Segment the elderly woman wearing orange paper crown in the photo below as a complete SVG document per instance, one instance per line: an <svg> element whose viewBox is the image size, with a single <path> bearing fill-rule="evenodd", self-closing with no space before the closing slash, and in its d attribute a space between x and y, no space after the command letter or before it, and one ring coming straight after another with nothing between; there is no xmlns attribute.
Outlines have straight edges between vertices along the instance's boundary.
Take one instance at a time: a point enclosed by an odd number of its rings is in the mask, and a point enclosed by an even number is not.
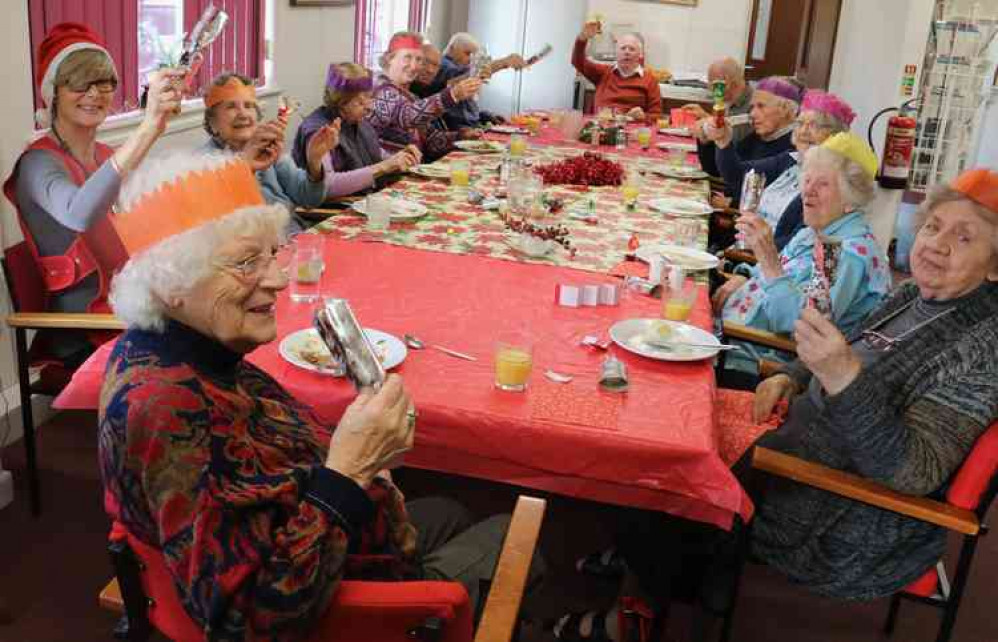
<svg viewBox="0 0 998 642"><path fill-rule="evenodd" d="M247 163L230 154L187 154L156 160L124 187L114 229L131 257L113 281L110 301L116 315L129 326L110 354L100 399L99 452L107 510L117 526L161 554L170 579L147 590L176 592L187 616L213 640L290 640L307 638L344 573L347 551L368 554L365 572L387 580L423 578L460 581L475 601L481 579L491 577L509 517L497 516L473 525L469 513L453 502L432 498L406 503L383 469L413 445L416 412L399 375L390 375L380 391L363 390L332 429L243 356L276 338L275 305L288 280L275 259L289 214L283 206L266 203Z"/></svg>
<svg viewBox="0 0 998 642"><path fill-rule="evenodd" d="M309 223L294 212L296 207L319 207L326 198L325 172L322 159L338 144L340 122L330 123L320 128L310 139L306 151L305 168L298 168L289 156L283 154L287 119L282 114L272 121L261 123L262 111L257 101L255 85L251 79L235 73L224 73L214 78L205 95L204 128L211 138L205 149L210 151L227 150L239 153L254 169L266 202L282 204L290 213L288 233L296 233L308 227Z"/></svg>
<svg viewBox="0 0 998 642"><path fill-rule="evenodd" d="M761 383L746 408L746 421L780 423L754 443L873 480L905 495L934 497L945 490L979 438L998 417L998 173L978 168L933 191L918 210L919 227L911 253L912 279L899 287L848 334L815 310L804 310L794 327L798 359ZM772 479L763 492L750 476L751 447L732 469L757 503L751 530L733 529L746 535L753 555L818 594L852 600L869 600L893 594L924 576L946 552L947 531L939 526L787 480ZM730 606L742 544L729 532L660 514L641 513L620 525L617 549L586 557L583 571L602 574L614 569L632 573L629 611L651 615L679 594L696 598L707 621ZM626 639L602 624L617 619L600 614L564 618L557 629L562 639ZM789 401L789 411L781 424L772 413L778 402ZM648 609L637 608L633 598L646 598Z"/></svg>
<svg viewBox="0 0 998 642"><path fill-rule="evenodd" d="M861 209L872 199L877 160L867 144L852 133L839 133L807 151L803 160L802 188L804 226L780 252L776 248L772 229L761 216L747 213L738 218L737 228L758 260L748 276L735 275L719 288L713 298L714 309L725 320L776 333L790 333L805 306L815 305L846 333L855 328L890 290L891 280L888 259L877 243ZM786 356L775 351L746 345L725 362L727 368L754 375L759 358L786 361Z"/></svg>
<svg viewBox="0 0 998 642"><path fill-rule="evenodd" d="M138 166L165 129L169 116L178 109L182 98L179 81L184 71L166 70L151 73L149 99L143 118L132 134L115 150L97 141L97 129L108 117L119 78L113 62L99 35L83 24L65 23L54 26L39 46L37 74L38 94L46 108L36 114L39 125L50 129L23 152L3 189L17 210L21 231L42 273L48 308L65 312L105 311L109 279L122 258L106 235L108 213L118 194L123 178Z"/></svg>

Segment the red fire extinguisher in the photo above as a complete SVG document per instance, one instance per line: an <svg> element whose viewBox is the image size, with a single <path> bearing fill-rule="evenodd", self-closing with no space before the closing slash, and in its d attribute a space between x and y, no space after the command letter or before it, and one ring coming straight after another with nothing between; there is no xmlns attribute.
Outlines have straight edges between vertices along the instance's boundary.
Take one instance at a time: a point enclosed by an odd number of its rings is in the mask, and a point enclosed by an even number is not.
<svg viewBox="0 0 998 642"><path fill-rule="evenodd" d="M871 121L868 133L869 142L872 148L872 130L878 118L882 115L891 111L899 111L899 113L891 117L887 124L887 131L882 156L880 171L877 179L882 188L889 189L902 189L906 188L915 145L917 123L916 119L906 114L902 108L901 112L896 108L888 108L878 113Z"/></svg>

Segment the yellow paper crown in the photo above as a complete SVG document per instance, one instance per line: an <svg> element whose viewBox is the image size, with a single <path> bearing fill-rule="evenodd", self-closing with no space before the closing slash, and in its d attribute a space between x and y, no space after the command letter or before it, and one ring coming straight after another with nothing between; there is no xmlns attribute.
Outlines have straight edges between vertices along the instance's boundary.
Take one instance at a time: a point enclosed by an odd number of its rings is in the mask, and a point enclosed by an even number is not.
<svg viewBox="0 0 998 642"><path fill-rule="evenodd" d="M113 225L128 254L132 256L168 238L226 216L238 209L266 204L254 174L245 162L234 157L223 164L191 171L172 180L164 182L152 191L140 197L128 211L110 217Z"/></svg>
<svg viewBox="0 0 998 642"><path fill-rule="evenodd" d="M850 132L841 132L835 134L824 141L821 146L841 155L857 163L872 179L876 177L878 166L877 157L866 142L856 135Z"/></svg>

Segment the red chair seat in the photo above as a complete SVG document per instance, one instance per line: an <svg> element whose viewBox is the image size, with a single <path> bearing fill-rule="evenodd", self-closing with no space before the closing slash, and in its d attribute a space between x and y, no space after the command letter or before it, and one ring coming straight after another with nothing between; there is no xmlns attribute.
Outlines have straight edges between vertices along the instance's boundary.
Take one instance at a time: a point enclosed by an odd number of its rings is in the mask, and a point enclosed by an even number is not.
<svg viewBox="0 0 998 642"><path fill-rule="evenodd" d="M932 597L936 594L939 582L939 578L937 568L933 567L922 575L921 577L900 591L904 593L926 598Z"/></svg>

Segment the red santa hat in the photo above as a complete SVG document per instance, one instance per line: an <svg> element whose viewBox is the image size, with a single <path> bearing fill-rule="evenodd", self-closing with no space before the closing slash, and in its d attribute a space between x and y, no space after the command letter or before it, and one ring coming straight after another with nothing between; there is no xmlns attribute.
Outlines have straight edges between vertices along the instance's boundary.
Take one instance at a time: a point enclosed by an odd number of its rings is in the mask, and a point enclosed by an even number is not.
<svg viewBox="0 0 998 642"><path fill-rule="evenodd" d="M111 58L102 39L86 25L72 22L64 22L53 27L40 44L38 50L38 66L36 72L36 80L41 98L46 108L36 111L36 119L43 127L49 124L50 116L49 109L52 104L55 88L54 83L60 66L69 55L77 51L88 50L100 51Z"/></svg>

